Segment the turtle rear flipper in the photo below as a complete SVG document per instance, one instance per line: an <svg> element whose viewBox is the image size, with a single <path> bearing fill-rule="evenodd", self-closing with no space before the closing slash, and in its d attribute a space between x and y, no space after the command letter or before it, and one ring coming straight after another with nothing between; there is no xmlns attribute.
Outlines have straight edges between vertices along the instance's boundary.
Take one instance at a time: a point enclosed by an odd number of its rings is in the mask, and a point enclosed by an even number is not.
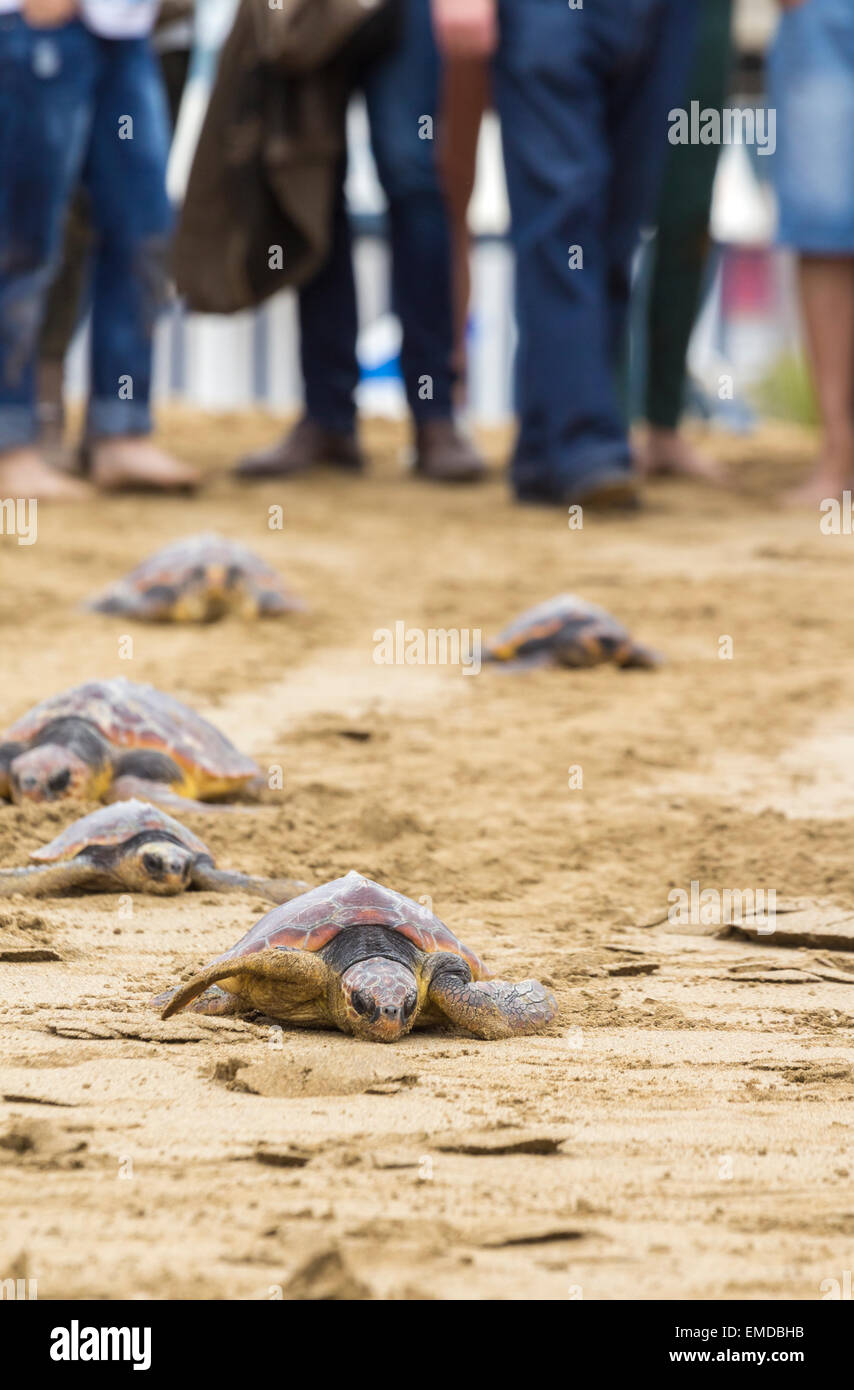
<svg viewBox="0 0 854 1390"><path fill-rule="evenodd" d="M235 872L216 869L210 862L196 862L192 872L192 884L196 889L218 892L241 891L254 891L279 904L287 902L309 890L310 885L302 881L287 879L271 879L256 877Z"/></svg>
<svg viewBox="0 0 854 1390"><path fill-rule="evenodd" d="M528 980L515 984L500 980L476 982L464 979L460 974L442 972L430 982L428 1000L451 1021L480 1038L492 1040L524 1035L539 1031L554 1018L557 1008L554 996L538 981Z"/></svg>

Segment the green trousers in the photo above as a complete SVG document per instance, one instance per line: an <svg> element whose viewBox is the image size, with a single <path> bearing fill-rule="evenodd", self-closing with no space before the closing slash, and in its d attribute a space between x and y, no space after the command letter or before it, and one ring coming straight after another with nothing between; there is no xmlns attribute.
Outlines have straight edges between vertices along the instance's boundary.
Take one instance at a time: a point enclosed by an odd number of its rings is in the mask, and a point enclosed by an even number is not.
<svg viewBox="0 0 854 1390"><path fill-rule="evenodd" d="M709 239L709 215L719 147L715 145L674 145L669 154L660 200L647 310L646 417L650 424L663 428L676 428L682 411L685 384L687 348L697 312ZM732 0L698 0L699 16L696 57L685 107L695 100L703 108L721 109L726 102L730 69Z"/></svg>

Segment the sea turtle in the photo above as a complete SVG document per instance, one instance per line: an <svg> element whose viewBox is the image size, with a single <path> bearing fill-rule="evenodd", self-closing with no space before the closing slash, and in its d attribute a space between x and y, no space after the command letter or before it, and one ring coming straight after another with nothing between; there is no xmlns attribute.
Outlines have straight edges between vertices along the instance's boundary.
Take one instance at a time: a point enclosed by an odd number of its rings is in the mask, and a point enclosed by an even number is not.
<svg viewBox="0 0 854 1390"><path fill-rule="evenodd" d="M605 610L574 595L563 594L541 603L526 611L487 644L485 655L487 661L512 663L517 666L553 664L579 668L611 662L622 668L653 668L661 664L662 659L657 653L635 642L625 628Z"/></svg>
<svg viewBox="0 0 854 1390"><path fill-rule="evenodd" d="M0 897L20 893L32 896L62 896L72 890L116 892L125 891L170 895L190 889L218 891L253 890L280 904L304 892L309 885L297 881L263 879L217 869L211 851L194 833L154 805L135 799L103 807L73 822L53 841L29 855L37 863L30 867L0 870Z"/></svg>
<svg viewBox="0 0 854 1390"><path fill-rule="evenodd" d="M228 1014L257 1010L287 1023L336 1027L361 1039L393 1043L416 1025L451 1022L482 1038L493 1039L538 1031L553 1018L557 1008L550 992L533 979L514 984L492 978L483 963L427 908L353 871L265 914L237 944L184 985L153 1000L166 1018L187 1007L199 1013Z"/></svg>
<svg viewBox="0 0 854 1390"><path fill-rule="evenodd" d="M119 614L140 620L206 622L220 618L230 611L249 618L276 615L305 608L303 602L292 594L274 569L244 545L210 532L171 543L146 559L102 593L87 602L86 609L110 614Z"/></svg>
<svg viewBox="0 0 854 1390"><path fill-rule="evenodd" d="M64 798L115 801L136 796L174 806L186 805L186 798L200 798L194 804L227 798L240 791L253 791L261 770L212 725L181 702L155 688L120 677L103 681L90 681L42 701L12 725L0 740L0 796L17 802L54 800Z"/></svg>

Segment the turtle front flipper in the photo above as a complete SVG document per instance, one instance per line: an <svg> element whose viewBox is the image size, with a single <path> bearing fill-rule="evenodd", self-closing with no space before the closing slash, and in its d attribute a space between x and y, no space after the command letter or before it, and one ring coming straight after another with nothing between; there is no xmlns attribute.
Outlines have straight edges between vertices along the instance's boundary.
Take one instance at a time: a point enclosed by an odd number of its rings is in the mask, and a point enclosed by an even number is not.
<svg viewBox="0 0 854 1390"><path fill-rule="evenodd" d="M277 994L279 987L285 986L288 1008L298 998L301 1003L327 993L330 976L329 968L319 955L309 952L278 947L216 962L175 991L161 1015L164 1020L181 1010L211 985L227 980L226 989L239 1000L235 1011L260 1009L274 1017L279 1016Z"/></svg>
<svg viewBox="0 0 854 1390"><path fill-rule="evenodd" d="M108 874L100 874L84 854L70 861L20 868L0 870L0 897L7 897L19 894L36 897L47 896L63 896L70 891L82 889L92 891L100 887L116 886Z"/></svg>
<svg viewBox="0 0 854 1390"><path fill-rule="evenodd" d="M173 616L178 596L174 587L166 585L151 585L147 589L137 590L123 580L83 603L82 610L152 622L169 621Z"/></svg>
<svg viewBox="0 0 854 1390"><path fill-rule="evenodd" d="M261 878L230 871L219 870L213 867L209 861L197 861L192 870L192 886L197 889L218 892L243 891L255 891L275 903L280 904L309 891L310 885L298 880Z"/></svg>
<svg viewBox="0 0 854 1390"><path fill-rule="evenodd" d="M195 998L191 1006L191 1011L202 1014L216 1016L234 1015L240 1012L240 1001L238 997L214 984L205 990ZM168 1015L164 1012L179 991L175 988L150 1000L152 1007L161 1010L163 1018Z"/></svg>
<svg viewBox="0 0 854 1390"><path fill-rule="evenodd" d="M555 997L539 982L530 979L516 984L499 980L474 982L457 971L452 972L443 970L431 980L428 991L428 1001L452 1022L483 1039L494 1040L537 1032L553 1019L557 1011Z"/></svg>
<svg viewBox="0 0 854 1390"><path fill-rule="evenodd" d="M624 651L618 659L617 664L623 669L639 669L654 670L664 664L665 658L658 652L641 644L630 641Z"/></svg>

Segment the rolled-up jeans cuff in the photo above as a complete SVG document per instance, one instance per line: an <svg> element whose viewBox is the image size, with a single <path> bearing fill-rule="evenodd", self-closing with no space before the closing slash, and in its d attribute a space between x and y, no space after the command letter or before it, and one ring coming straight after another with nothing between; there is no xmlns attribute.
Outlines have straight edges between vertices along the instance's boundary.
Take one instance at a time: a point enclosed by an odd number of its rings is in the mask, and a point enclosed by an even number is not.
<svg viewBox="0 0 854 1390"><path fill-rule="evenodd" d="M35 443L38 433L36 414L30 406L20 405L0 406L0 452Z"/></svg>
<svg viewBox="0 0 854 1390"><path fill-rule="evenodd" d="M151 433L152 423L150 407L147 401L104 399L96 399L90 401L87 412L86 423L86 434L88 438L101 438L130 435L143 435Z"/></svg>

